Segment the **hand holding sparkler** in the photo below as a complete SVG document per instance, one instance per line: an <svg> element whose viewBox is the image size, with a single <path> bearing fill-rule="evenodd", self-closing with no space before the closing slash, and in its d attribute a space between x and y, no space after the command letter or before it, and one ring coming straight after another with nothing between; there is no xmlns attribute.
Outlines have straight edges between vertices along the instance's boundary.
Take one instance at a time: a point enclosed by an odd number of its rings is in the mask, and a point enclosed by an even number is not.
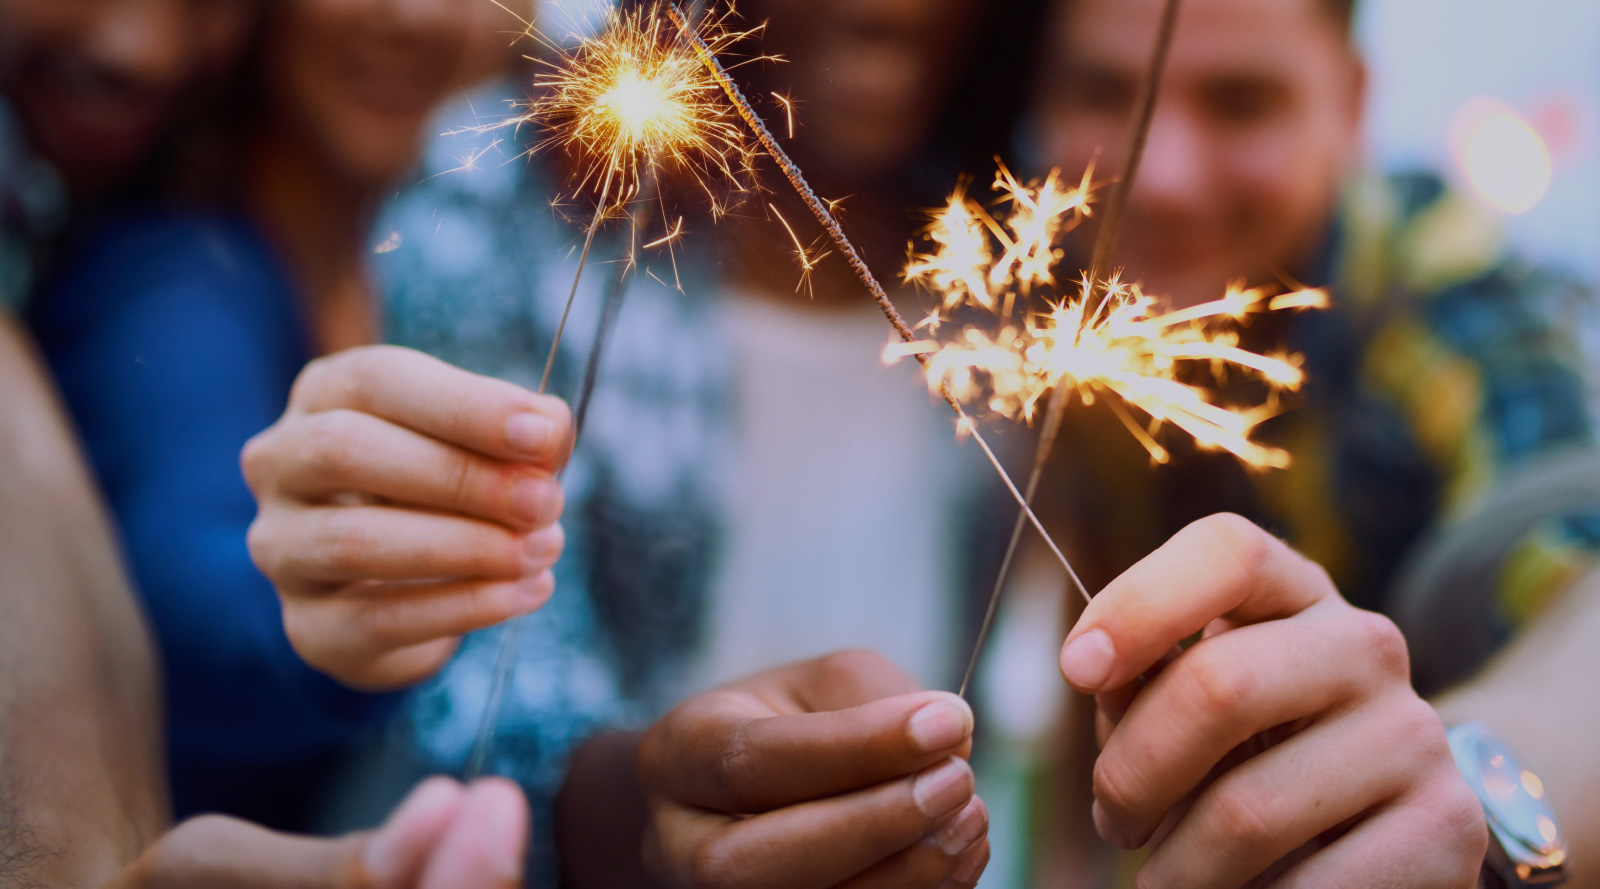
<svg viewBox="0 0 1600 889"><path fill-rule="evenodd" d="M1426 887L1452 889L1474 885L1486 842L1482 808L1455 766L1439 716L1411 689L1406 641L1388 619L1354 608L1341 598L1321 568L1238 516L1216 516L1192 525L1113 582L1090 603L1060 653L1061 672L1078 691L1098 695L1101 751L1094 770L1094 820L1103 839L1129 850L1161 838L1141 868L1139 884L1226 887L1250 885ZM1163 665L1174 645L1203 631L1203 639Z"/></svg>
<svg viewBox="0 0 1600 889"><path fill-rule="evenodd" d="M446 663L463 634L538 609L554 590L552 567L562 551L562 492L556 478L570 451L571 416L563 403L508 383L468 373L416 352L392 347L367 347L312 362L297 381L284 417L246 445L242 460L247 480L261 507L249 535L252 557L278 589L289 639L305 662L354 688L394 690L423 680Z"/></svg>
<svg viewBox="0 0 1600 889"><path fill-rule="evenodd" d="M965 704L947 693L918 691L915 682L881 656L865 652L848 652L776 669L688 700L650 730L639 747L639 774L652 803L649 860L665 884L686 887L784 887L788 889L867 889L891 885L911 889L964 889L975 884L988 860L987 809L974 794L974 775L967 764L974 718Z"/></svg>

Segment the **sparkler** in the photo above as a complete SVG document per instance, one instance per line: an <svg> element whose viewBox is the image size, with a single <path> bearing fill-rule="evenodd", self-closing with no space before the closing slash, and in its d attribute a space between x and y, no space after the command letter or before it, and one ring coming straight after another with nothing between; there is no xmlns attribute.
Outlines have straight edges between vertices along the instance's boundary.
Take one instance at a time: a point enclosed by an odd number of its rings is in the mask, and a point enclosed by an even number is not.
<svg viewBox="0 0 1600 889"><path fill-rule="evenodd" d="M761 147L776 164L877 304L904 344L918 343L916 335L894 306L885 289L864 261L832 211L809 184L800 168L776 140L769 128L718 58L718 48L692 29L687 18L675 2L667 1L665 10L673 23L678 27L706 70L720 87ZM1077 578L1075 570L1037 518L964 407L947 386L939 386L939 393L957 415L959 432L970 436L979 446L1031 523L1070 576ZM926 366L928 355L917 353L915 357Z"/></svg>
<svg viewBox="0 0 1600 889"><path fill-rule="evenodd" d="M1048 312L1011 320L1011 307L1018 292L1052 284L1051 266L1062 256L1057 241L1088 213L1089 176L1076 188L1063 189L1055 171L1039 184L1024 185L1003 167L992 186L1011 211L1001 220L960 191L936 214L926 236L934 249L913 257L905 276L939 294L945 311L965 306L990 312L1002 322L994 333L970 326L949 342L922 341L905 348L923 356L930 388L1007 416L1033 421L1048 396L1051 413L1074 394L1087 404L1105 395L1113 412L1159 464L1170 461L1170 453L1155 440L1156 428L1168 422L1192 436L1202 448L1228 450L1249 466L1261 469L1287 467L1288 453L1250 440L1254 427L1276 413L1276 392L1300 388L1304 377L1295 357L1260 355L1240 347L1237 325L1255 313L1326 307L1326 292L1309 289L1274 295L1266 289L1232 285L1221 299L1160 314L1155 299L1115 277L1100 283L1085 275L1075 296L1053 303ZM1210 365L1218 375L1227 369L1253 376L1267 384L1272 396L1263 404L1241 409L1219 405L1209 390L1179 380L1185 364ZM1148 426L1137 423L1129 408L1146 415Z"/></svg>
<svg viewBox="0 0 1600 889"><path fill-rule="evenodd" d="M612 10L598 36L584 37L569 51L527 24L527 34L547 49L550 57L532 59L543 69L533 78L534 96L517 115L478 130L538 126L551 134L534 146L530 153L556 148L577 160L573 195L592 194L596 207L586 234L575 277L542 374L540 392L545 391L597 231L603 222L638 196L644 178L664 172L681 173L699 183L716 202L714 183L737 182L755 157L746 136L722 97L719 85L703 69L696 54L663 19L657 7L639 7L630 11ZM699 25L696 38L719 50L752 34L724 28L729 13Z"/></svg>
<svg viewBox="0 0 1600 889"><path fill-rule="evenodd" d="M1121 179L1114 190L1096 240L1087 278L1092 284L1105 278L1120 228L1122 215L1141 163L1173 38L1182 0L1166 0L1155 38L1148 71L1136 103L1138 113L1129 144ZM1025 525L1025 515L1018 513L959 692L964 698L993 626ZM1024 504L1031 506L1059 432L1070 389L1059 386L1051 399L1024 494ZM1091 597L1075 575L1070 577L1078 594L1087 602Z"/></svg>
<svg viewBox="0 0 1600 889"><path fill-rule="evenodd" d="M1076 297L1055 303L1049 312L1006 324L993 334L972 326L948 344L926 341L907 348L929 356L925 364L931 389L951 392L964 404L980 401L993 412L1033 422L1045 397L1064 387L1088 403L1102 393L1116 396L1113 406L1156 462L1165 463L1171 456L1121 408L1126 404L1146 414L1154 425L1170 423L1191 434L1202 447L1226 449L1254 468L1282 468L1288 464L1288 454L1250 441L1250 430L1273 413L1271 404L1245 410L1217 406L1208 390L1178 381L1178 368L1187 361L1255 374L1274 389L1298 389L1304 378L1295 358L1260 355L1240 348L1238 331L1218 328L1217 322L1239 322L1258 312L1326 306L1324 291L1304 290L1275 296L1263 288L1230 287L1222 299L1158 315L1155 299L1115 277L1099 285L1086 276ZM1063 188L1058 170L1037 184L1024 184L1002 166L992 187L1011 210L1002 221L960 191L935 217L926 237L936 248L912 259L905 277L938 293L946 310L968 305L1008 319L1017 294L1054 283L1052 269L1062 255L1058 240L1089 213L1090 173L1078 187Z"/></svg>
<svg viewBox="0 0 1600 889"><path fill-rule="evenodd" d="M542 371L538 392L545 394L599 226L644 193L653 196L660 176L667 171L685 174L701 185L714 200L713 181L737 182L754 157L743 131L721 97L720 87L703 69L695 52L679 38L680 28L667 28L656 7L611 11L599 36L582 38L575 49L567 51L525 22L526 33L550 51L551 59L533 59L544 68L534 79L536 97L509 119L477 130L539 126L551 133L530 151L558 148L578 161L573 194L593 193L596 209L587 230L577 270ZM483 717L466 768L468 779L483 773L493 742L505 691L515 667L525 617L519 617L504 629ZM631 252L628 266L608 291L583 381L575 418L580 431L605 345L636 257ZM722 27L729 14L701 24L695 39L719 49L750 35ZM681 234L681 224L651 246L668 245Z"/></svg>

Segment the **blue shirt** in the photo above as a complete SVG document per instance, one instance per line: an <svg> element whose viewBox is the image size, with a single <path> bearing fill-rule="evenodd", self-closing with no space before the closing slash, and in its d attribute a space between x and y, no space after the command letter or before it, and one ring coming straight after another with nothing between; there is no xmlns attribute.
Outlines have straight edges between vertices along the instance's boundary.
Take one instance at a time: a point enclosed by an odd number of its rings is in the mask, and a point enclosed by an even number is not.
<svg viewBox="0 0 1600 889"><path fill-rule="evenodd" d="M312 355L295 288L264 234L240 217L147 211L110 220L83 236L31 313L32 325L75 421L118 525L125 553L164 658L169 758L177 815L219 810L286 828L302 823L328 769L387 718L393 700L348 690L303 664L288 643L275 590L252 564L245 538L257 508L238 467L242 445L280 417L297 374Z"/></svg>

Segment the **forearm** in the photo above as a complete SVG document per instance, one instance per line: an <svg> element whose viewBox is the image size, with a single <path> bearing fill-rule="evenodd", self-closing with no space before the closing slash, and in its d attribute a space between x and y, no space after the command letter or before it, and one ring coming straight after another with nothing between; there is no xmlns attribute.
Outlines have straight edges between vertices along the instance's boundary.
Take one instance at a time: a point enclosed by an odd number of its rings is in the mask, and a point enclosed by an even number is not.
<svg viewBox="0 0 1600 889"><path fill-rule="evenodd" d="M1577 583L1551 610L1521 633L1511 646L1476 679L1442 697L1435 705L1447 724L1474 720L1484 722L1514 751L1523 765L1545 779L1544 784L1571 846L1571 887L1600 887L1600 757L1595 754L1600 733L1600 702L1593 685L1600 672L1600 570Z"/></svg>
<svg viewBox="0 0 1600 889"><path fill-rule="evenodd" d="M574 755L568 777L556 801L556 833L565 881L579 889L647 889L660 885L646 875L642 861L643 837L647 822L646 800L638 782L636 762L640 735L624 733L599 735L584 744Z"/></svg>
<svg viewBox="0 0 1600 889"><path fill-rule="evenodd" d="M106 525L72 437L46 381L21 334L0 317L0 560L6 578L0 586L0 885L98 886L160 831L166 818L153 654Z"/></svg>

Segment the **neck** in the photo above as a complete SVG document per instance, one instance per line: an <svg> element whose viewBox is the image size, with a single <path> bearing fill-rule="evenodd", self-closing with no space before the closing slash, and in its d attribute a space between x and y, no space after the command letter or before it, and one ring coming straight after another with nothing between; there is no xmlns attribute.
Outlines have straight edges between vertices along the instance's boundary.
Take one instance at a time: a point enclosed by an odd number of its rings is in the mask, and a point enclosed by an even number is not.
<svg viewBox="0 0 1600 889"><path fill-rule="evenodd" d="M276 127L254 140L245 175L245 200L253 215L271 234L285 254L297 283L317 354L327 354L375 341L378 321L364 263L364 249L379 190L358 184L333 169L306 145Z"/></svg>

